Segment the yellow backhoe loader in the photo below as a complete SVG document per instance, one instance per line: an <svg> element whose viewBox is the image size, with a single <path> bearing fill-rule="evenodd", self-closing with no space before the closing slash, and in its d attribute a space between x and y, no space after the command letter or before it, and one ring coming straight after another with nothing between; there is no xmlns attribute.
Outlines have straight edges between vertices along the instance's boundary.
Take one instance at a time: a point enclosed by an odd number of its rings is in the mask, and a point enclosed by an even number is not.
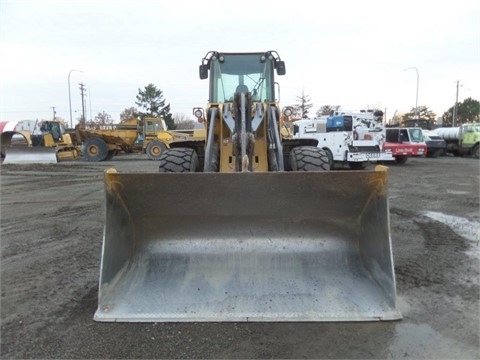
<svg viewBox="0 0 480 360"><path fill-rule="evenodd" d="M120 173L113 169L105 171L106 215L100 273L98 307L93 320L111 322L273 321L363 321L396 320L402 318L396 304L396 290L390 232L387 186L387 168L379 166L372 171L330 171L328 155L316 146L318 142L308 139L293 139L284 131L274 73L285 75L285 64L275 51L248 53L230 53L208 52L200 66L200 79L210 78L207 109L195 108L194 112L205 127L205 138L170 142L170 148L162 152L158 164L160 173Z"/></svg>

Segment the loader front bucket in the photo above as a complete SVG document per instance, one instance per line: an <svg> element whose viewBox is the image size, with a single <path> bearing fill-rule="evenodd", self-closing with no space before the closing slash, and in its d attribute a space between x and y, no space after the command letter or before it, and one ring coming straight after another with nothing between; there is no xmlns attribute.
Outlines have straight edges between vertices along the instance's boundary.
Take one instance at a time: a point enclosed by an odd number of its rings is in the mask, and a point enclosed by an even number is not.
<svg viewBox="0 0 480 360"><path fill-rule="evenodd" d="M6 149L5 156L3 164L13 164L44 163L56 163L58 162L55 148L36 147L22 146L13 146Z"/></svg>
<svg viewBox="0 0 480 360"><path fill-rule="evenodd" d="M402 318L396 304L396 290L390 233L386 167L379 166L375 171L282 172L258 173L117 173L113 168L105 172L106 213L100 275L98 308L94 316L95 321L137 322L238 321L359 321L394 320Z"/></svg>

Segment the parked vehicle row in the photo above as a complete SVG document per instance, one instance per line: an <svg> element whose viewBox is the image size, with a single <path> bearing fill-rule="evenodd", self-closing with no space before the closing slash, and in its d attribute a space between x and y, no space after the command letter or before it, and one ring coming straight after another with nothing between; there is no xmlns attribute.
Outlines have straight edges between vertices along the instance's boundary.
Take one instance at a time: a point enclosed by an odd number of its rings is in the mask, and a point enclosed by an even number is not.
<svg viewBox="0 0 480 360"><path fill-rule="evenodd" d="M203 138L206 132L202 129L172 131L168 130L163 118L146 118L141 121L137 117L117 124L99 126L95 128L85 128L67 129L62 121L52 120L33 121L29 120L5 122L0 122L0 140L2 157L5 157L4 163L55 163L61 160L78 158L81 154L88 162L94 162L108 160L120 152L143 152L152 160L158 160L159 156L167 149L172 141Z"/></svg>

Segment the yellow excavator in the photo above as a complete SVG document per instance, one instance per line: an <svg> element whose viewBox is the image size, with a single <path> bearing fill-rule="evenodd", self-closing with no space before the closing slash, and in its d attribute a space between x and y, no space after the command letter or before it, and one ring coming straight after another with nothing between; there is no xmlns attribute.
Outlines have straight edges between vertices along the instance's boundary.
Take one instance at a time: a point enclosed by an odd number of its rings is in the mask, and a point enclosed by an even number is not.
<svg viewBox="0 0 480 360"><path fill-rule="evenodd" d="M241 53L225 53L210 51L202 60L199 70L200 79L209 79L209 100L206 109L195 108L194 113L205 128L205 137L171 142L158 158L159 173L121 173L113 169L105 171L106 214L99 284L98 308L94 316L94 321L117 322L280 321L365 321L396 320L402 318L396 303L396 288L390 231L387 185L387 168L380 166L371 171L330 171L328 155L318 147L315 139L293 139L284 130L283 118L288 117L288 107L283 115L279 105L279 86L273 75L285 75L285 64L276 51Z"/></svg>

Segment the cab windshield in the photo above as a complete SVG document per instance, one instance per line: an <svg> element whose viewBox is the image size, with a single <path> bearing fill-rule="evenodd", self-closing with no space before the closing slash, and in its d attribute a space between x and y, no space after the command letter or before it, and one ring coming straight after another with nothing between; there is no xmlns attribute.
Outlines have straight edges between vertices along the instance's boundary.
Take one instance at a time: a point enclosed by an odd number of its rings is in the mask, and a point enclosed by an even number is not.
<svg viewBox="0 0 480 360"><path fill-rule="evenodd" d="M263 54L222 54L223 60L221 63L218 58L212 59L211 72L212 90L211 97L211 101L216 102L232 102L235 92L250 92L252 96L252 101L274 101L273 66L271 59L262 60Z"/></svg>
<svg viewBox="0 0 480 360"><path fill-rule="evenodd" d="M464 126L464 132L480 132L480 124L467 124L465 125Z"/></svg>
<svg viewBox="0 0 480 360"><path fill-rule="evenodd" d="M424 141L423 133L421 129L422 128L415 128L413 129L409 129L410 141L415 142L420 142Z"/></svg>
<svg viewBox="0 0 480 360"><path fill-rule="evenodd" d="M151 132L155 133L161 131L167 130L167 127L165 122L164 119L161 119L153 121L151 120L146 120L145 123L145 131L147 132Z"/></svg>

